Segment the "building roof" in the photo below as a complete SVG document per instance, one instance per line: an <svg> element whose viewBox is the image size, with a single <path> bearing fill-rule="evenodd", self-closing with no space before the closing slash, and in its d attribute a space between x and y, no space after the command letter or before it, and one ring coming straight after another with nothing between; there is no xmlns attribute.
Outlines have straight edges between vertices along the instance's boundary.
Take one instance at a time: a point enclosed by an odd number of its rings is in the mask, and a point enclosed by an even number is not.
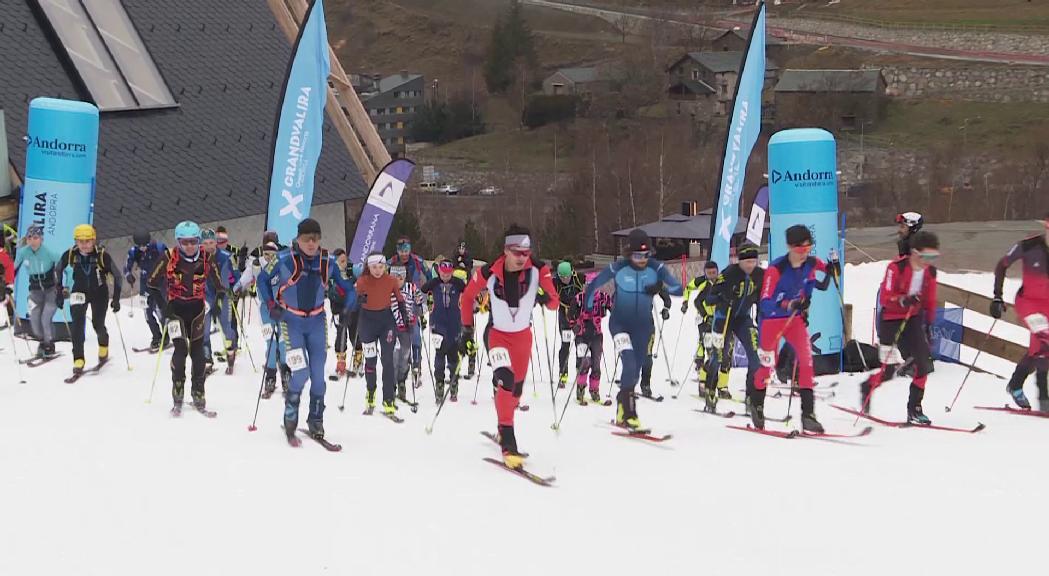
<svg viewBox="0 0 1049 576"><path fill-rule="evenodd" d="M683 79L682 80L672 83L668 89L670 91L675 91L675 88L682 88L681 92L686 92L691 94L702 95L714 94L716 91L710 86L704 82L699 80Z"/></svg>
<svg viewBox="0 0 1049 576"><path fill-rule="evenodd" d="M637 227L643 229L652 239L661 238L688 240L709 240L711 236L710 232L712 209L705 209L695 216L687 216L679 214L671 214L658 221L645 224ZM748 224L747 219L741 218L737 223L734 234L746 233ZM612 233L614 237L626 237L635 228L626 228Z"/></svg>
<svg viewBox="0 0 1049 576"><path fill-rule="evenodd" d="M378 83L378 89L379 93L385 93L393 90L416 79L422 78L422 74L408 73L399 73L381 78Z"/></svg>
<svg viewBox="0 0 1049 576"><path fill-rule="evenodd" d="M596 67L577 67L573 68L564 68L556 70L553 75L560 74L569 80L574 83L586 83L596 81L600 79L600 70Z"/></svg>
<svg viewBox="0 0 1049 576"><path fill-rule="evenodd" d="M260 214L266 211L275 115L292 48L265 2L246 2L123 0L123 4L178 104L178 108L101 113L94 221L104 239L129 234L138 229L167 230L180 220L219 221ZM0 104L7 117L10 155L21 176L24 172L26 149L20 137L26 133L29 100L41 96L92 101L50 30L42 28L47 20L35 18L29 2L2 2L0 8L0 61L4 62L4 80L0 84ZM317 166L314 205L365 196L366 188L358 170L330 121L325 117L325 145Z"/></svg>
<svg viewBox="0 0 1049 576"><path fill-rule="evenodd" d="M775 92L831 92L872 93L878 91L881 77L881 71L877 69L853 70L793 70L789 69L784 71L775 88Z"/></svg>
<svg viewBox="0 0 1049 576"><path fill-rule="evenodd" d="M727 36L735 36L745 41L749 38L749 31L744 32L742 29L732 29L726 31L714 39L713 43ZM766 33L766 46L772 45L774 46L784 44L783 40L770 34Z"/></svg>
<svg viewBox="0 0 1049 576"><path fill-rule="evenodd" d="M683 61L687 59L691 59L714 73L737 72L743 60L743 52L739 51L712 51L708 52L690 52L680 58L667 69L671 69L677 66ZM775 70L779 68L773 60L766 58L766 70Z"/></svg>

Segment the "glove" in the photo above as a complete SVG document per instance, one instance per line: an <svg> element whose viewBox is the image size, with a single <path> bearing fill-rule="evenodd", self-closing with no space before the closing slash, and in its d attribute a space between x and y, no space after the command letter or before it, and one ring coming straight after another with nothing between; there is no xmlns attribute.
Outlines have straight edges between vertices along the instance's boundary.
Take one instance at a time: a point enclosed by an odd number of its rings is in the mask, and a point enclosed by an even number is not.
<svg viewBox="0 0 1049 576"><path fill-rule="evenodd" d="M275 322L278 322L282 320L284 312L284 309L276 304L275 302L270 302L268 305L268 311L270 319Z"/></svg>
<svg viewBox="0 0 1049 576"><path fill-rule="evenodd" d="M462 330L460 334L460 343L472 343L474 336L474 326L463 326Z"/></svg>
<svg viewBox="0 0 1049 576"><path fill-rule="evenodd" d="M900 299L900 304L904 307L909 308L914 306L920 303L920 297L916 295L909 295Z"/></svg>
<svg viewBox="0 0 1049 576"><path fill-rule="evenodd" d="M111 302L111 310L115 313L119 312L121 308L120 302L119 298L114 298Z"/></svg>
<svg viewBox="0 0 1049 576"><path fill-rule="evenodd" d="M537 303L544 306L548 304L550 300L550 295L540 288L539 288L537 292Z"/></svg>
<svg viewBox="0 0 1049 576"><path fill-rule="evenodd" d="M420 322L420 326L422 330L426 330L427 328L427 320L425 315L420 315L419 320Z"/></svg>
<svg viewBox="0 0 1049 576"><path fill-rule="evenodd" d="M787 307L789 311L796 312L802 312L808 309L810 304L809 299L802 297L790 301Z"/></svg>
<svg viewBox="0 0 1049 576"><path fill-rule="evenodd" d="M932 326L930 324L926 323L925 325L924 323L924 330L927 342L931 344L932 340L932 334L931 330Z"/></svg>
<svg viewBox="0 0 1049 576"><path fill-rule="evenodd" d="M665 321L669 320L670 316L670 312L669 308L663 308L660 314L663 321Z"/></svg>
<svg viewBox="0 0 1049 576"><path fill-rule="evenodd" d="M686 314L688 310L688 303L689 302L686 301L682 302L681 311L682 314Z"/></svg>
<svg viewBox="0 0 1049 576"><path fill-rule="evenodd" d="M241 288L234 288L232 292L233 292L233 297L236 301L237 300L241 299L244 293L243 289Z"/></svg>
<svg viewBox="0 0 1049 576"><path fill-rule="evenodd" d="M830 261L828 268L829 273L835 278L841 278L841 263L835 259Z"/></svg>
<svg viewBox="0 0 1049 576"><path fill-rule="evenodd" d="M65 289L60 287L56 291L56 300L55 298L56 305L59 309L63 308L64 304L65 296Z"/></svg>
<svg viewBox="0 0 1049 576"><path fill-rule="evenodd" d="M658 281L645 287L645 292L649 295L655 296L662 290L663 286L662 281Z"/></svg>
<svg viewBox="0 0 1049 576"><path fill-rule="evenodd" d="M990 315L996 319L1000 319L1007 308L1006 304L1001 297L995 297L991 304L990 309Z"/></svg>
<svg viewBox="0 0 1049 576"><path fill-rule="evenodd" d="M132 273L128 272L125 276L125 279L129 285L133 287L135 283L135 277Z"/></svg>

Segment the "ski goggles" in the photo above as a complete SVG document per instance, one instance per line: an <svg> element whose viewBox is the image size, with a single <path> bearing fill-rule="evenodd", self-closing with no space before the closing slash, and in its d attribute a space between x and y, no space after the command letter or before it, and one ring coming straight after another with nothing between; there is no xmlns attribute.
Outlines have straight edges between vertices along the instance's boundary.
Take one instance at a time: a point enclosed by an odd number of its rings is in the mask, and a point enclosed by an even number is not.
<svg viewBox="0 0 1049 576"><path fill-rule="evenodd" d="M187 247L197 246L199 244L199 240L196 238L179 238L178 241L179 245Z"/></svg>
<svg viewBox="0 0 1049 576"><path fill-rule="evenodd" d="M438 271L443 272L452 272L454 267L450 261L443 261L438 263L437 267Z"/></svg>
<svg viewBox="0 0 1049 576"><path fill-rule="evenodd" d="M398 252L410 252L412 247L411 242L402 242L397 244L396 248Z"/></svg>
<svg viewBox="0 0 1049 576"><path fill-rule="evenodd" d="M935 250L931 250L922 252L919 251L915 253L925 262L932 262L937 260L940 256L940 252Z"/></svg>
<svg viewBox="0 0 1049 576"><path fill-rule="evenodd" d="M797 245L792 245L789 247L791 251L797 254L807 254L811 252L814 246L810 241L806 243Z"/></svg>
<svg viewBox="0 0 1049 576"><path fill-rule="evenodd" d="M631 253L630 258L633 262L647 261L650 257L650 253L647 251L636 251Z"/></svg>

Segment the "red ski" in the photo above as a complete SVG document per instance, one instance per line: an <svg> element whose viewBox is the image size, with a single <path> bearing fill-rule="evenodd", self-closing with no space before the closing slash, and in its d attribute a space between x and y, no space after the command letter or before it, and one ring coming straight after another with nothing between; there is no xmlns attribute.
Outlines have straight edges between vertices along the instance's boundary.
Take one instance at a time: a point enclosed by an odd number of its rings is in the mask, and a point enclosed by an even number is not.
<svg viewBox="0 0 1049 576"><path fill-rule="evenodd" d="M973 428L961 428L932 425L919 425L906 422L891 421L880 419L850 408L834 404L831 404L832 407L849 414L860 417L885 426L900 428L915 428L968 433L976 433L981 431L985 428L985 424L979 423Z"/></svg>
<svg viewBox="0 0 1049 576"><path fill-rule="evenodd" d="M976 406L975 409L984 410L1005 412L1020 415L1044 418L1049 418L1049 412L1026 409L1015 408L1008 406L997 407L983 406Z"/></svg>
<svg viewBox="0 0 1049 576"><path fill-rule="evenodd" d="M787 431L767 430L755 428L749 424L745 426L729 425L725 426L732 429L746 431L784 439L792 439L798 437L799 433L795 430Z"/></svg>
<svg viewBox="0 0 1049 576"><path fill-rule="evenodd" d="M851 433L814 433L802 431L801 434L802 437L817 439L846 439L863 437L871 434L874 428L867 426L857 432Z"/></svg>
<svg viewBox="0 0 1049 576"><path fill-rule="evenodd" d="M553 476L545 477L540 476L525 469L524 467L512 468L506 465L503 461L493 458L486 457L482 459L505 470L528 480L540 486L551 487L557 478Z"/></svg>
<svg viewBox="0 0 1049 576"><path fill-rule="evenodd" d="M656 436L652 434L652 430L648 428L630 429L617 424L613 421L609 422L614 429L611 434L618 436L634 438L659 443L664 442L672 438L671 434Z"/></svg>

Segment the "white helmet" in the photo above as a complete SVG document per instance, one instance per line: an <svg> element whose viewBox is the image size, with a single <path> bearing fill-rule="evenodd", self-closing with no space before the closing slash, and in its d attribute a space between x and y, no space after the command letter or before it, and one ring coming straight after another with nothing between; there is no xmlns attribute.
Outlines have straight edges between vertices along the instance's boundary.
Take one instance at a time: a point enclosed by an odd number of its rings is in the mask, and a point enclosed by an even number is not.
<svg viewBox="0 0 1049 576"><path fill-rule="evenodd" d="M897 224L906 224L909 230L909 232L913 234L921 229L924 223L922 215L916 212L905 212L897 215L895 220Z"/></svg>

